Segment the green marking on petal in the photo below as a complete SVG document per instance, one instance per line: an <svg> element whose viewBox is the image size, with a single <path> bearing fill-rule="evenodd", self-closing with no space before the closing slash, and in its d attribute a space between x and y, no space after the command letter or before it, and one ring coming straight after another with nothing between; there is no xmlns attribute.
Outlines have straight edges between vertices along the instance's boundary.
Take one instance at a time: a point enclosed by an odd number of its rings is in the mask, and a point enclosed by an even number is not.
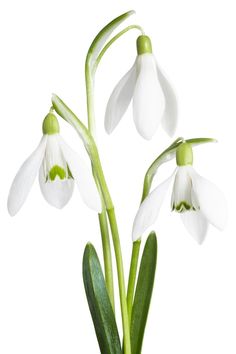
<svg viewBox="0 0 236 354"><path fill-rule="evenodd" d="M182 213L188 211L196 211L196 209L192 204L191 206L188 202L184 201L182 201L177 205L173 205L172 207L172 211L174 210L179 213Z"/></svg>
<svg viewBox="0 0 236 354"><path fill-rule="evenodd" d="M66 178L66 171L61 167L57 165L53 166L49 172L49 179L52 181L54 181L57 176L62 180Z"/></svg>
<svg viewBox="0 0 236 354"><path fill-rule="evenodd" d="M68 178L74 179L72 174L68 165L67 164Z"/></svg>

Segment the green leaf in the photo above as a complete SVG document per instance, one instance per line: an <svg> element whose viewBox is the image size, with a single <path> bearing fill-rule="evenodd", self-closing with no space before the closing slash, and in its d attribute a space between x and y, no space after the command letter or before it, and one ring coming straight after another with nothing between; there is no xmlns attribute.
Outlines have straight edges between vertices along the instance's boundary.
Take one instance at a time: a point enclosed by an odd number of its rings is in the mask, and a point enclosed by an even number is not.
<svg viewBox="0 0 236 354"><path fill-rule="evenodd" d="M125 13L116 18L107 24L97 35L93 41L88 51L86 61L86 65L90 65L90 70L93 71L94 69L94 65L99 54L102 48L114 30L125 20L135 12L133 11L129 11Z"/></svg>
<svg viewBox="0 0 236 354"><path fill-rule="evenodd" d="M95 329L101 353L104 354L121 354L121 346L115 318L105 284L104 278L101 267L97 254L92 244L87 244L85 248L83 259L83 277L85 289L89 306Z"/></svg>
<svg viewBox="0 0 236 354"><path fill-rule="evenodd" d="M146 242L141 261L135 294L133 306L132 310L131 323L131 342L132 354L140 354L141 352L143 340L150 304L154 282L157 258L157 240L156 235L153 231L149 236Z"/></svg>

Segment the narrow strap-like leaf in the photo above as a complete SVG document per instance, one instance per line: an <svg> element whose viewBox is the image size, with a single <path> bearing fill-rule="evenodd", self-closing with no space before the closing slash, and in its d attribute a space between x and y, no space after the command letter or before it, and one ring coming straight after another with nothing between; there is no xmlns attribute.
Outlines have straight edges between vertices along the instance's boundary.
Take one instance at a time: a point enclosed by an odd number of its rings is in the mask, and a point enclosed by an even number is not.
<svg viewBox="0 0 236 354"><path fill-rule="evenodd" d="M121 346L117 327L115 318L105 284L104 278L98 257L93 245L87 244L85 248L83 259L83 277L85 289L89 306L95 329L100 349L101 354L121 354Z"/></svg>
<svg viewBox="0 0 236 354"><path fill-rule="evenodd" d="M141 261L135 294L132 312L131 323L131 340L132 354L140 354L141 352L143 340L150 304L154 282L156 266L157 256L157 240L156 235L153 231L149 236L146 242Z"/></svg>

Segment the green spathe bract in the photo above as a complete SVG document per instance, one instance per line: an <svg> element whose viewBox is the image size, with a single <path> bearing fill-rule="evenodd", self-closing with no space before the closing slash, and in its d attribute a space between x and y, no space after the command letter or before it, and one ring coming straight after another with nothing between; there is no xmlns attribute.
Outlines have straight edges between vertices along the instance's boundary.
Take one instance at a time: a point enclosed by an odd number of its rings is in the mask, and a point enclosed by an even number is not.
<svg viewBox="0 0 236 354"><path fill-rule="evenodd" d="M151 41L149 37L145 35L142 35L138 37L137 40L136 45L137 43L137 51L138 55L149 53L151 54L152 52L152 45Z"/></svg>
<svg viewBox="0 0 236 354"><path fill-rule="evenodd" d="M179 137L165 150L155 159L149 167L146 173L144 180L143 188L143 192L141 200L142 201L146 198L150 191L153 179L157 172L157 171L162 164L167 162L175 158L176 154L176 150L179 146L185 142L189 144L193 147L198 146L202 144L208 143L212 143L217 142L215 139L209 138L194 138L185 140L181 137Z"/></svg>
<svg viewBox="0 0 236 354"><path fill-rule="evenodd" d="M60 131L60 127L58 121L56 117L52 112L48 113L43 122L42 126L43 134L49 134L47 135L58 134Z"/></svg>
<svg viewBox="0 0 236 354"><path fill-rule="evenodd" d="M191 144L184 142L178 146L176 150L176 162L178 166L181 166L192 165L193 161L193 153Z"/></svg>

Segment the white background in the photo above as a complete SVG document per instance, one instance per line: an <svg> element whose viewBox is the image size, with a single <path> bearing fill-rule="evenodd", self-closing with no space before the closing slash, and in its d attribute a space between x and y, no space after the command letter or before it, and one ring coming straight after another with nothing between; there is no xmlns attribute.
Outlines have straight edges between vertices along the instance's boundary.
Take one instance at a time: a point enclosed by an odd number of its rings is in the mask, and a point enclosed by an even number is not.
<svg viewBox="0 0 236 354"><path fill-rule="evenodd" d="M1 52L0 59L0 110L1 122L0 149L1 153L0 202L0 354L56 354L95 353L99 352L85 297L81 273L82 253L87 240L93 242L101 255L97 216L84 206L76 189L71 202L61 211L52 208L43 200L36 180L27 201L17 216L12 218L7 214L6 201L11 182L20 165L36 146L41 136L41 123L50 108L50 96L53 91L61 96L79 116L86 123L84 75L84 60L89 44L99 29L116 16L134 8L138 14L126 22L141 24L152 39L155 55L176 88L179 100L179 124L176 136L193 137L206 136L218 138L219 143L196 148L194 166L200 174L213 181L223 190L228 201L229 215L227 229L221 233L211 226L205 243L200 247L185 231L178 215L171 214L169 199L165 203L155 228L158 232L159 251L158 268L150 315L142 353L221 354L235 354L236 304L235 272L236 267L235 206L235 143L236 97L235 0L179 0L113 1L10 0L1 2L0 9ZM117 81L131 66L135 57L135 40L138 32L134 31L117 42L103 60L97 73L96 98L97 130L98 142L106 176L116 206L127 275L131 246L131 234L132 223L140 198L144 173L150 163L171 141L161 128L150 143L143 141L134 128L130 109L112 136L106 136L103 127L104 110L110 93ZM61 121L61 131L66 140L85 157L83 147L76 134L67 124ZM155 184L171 173L174 163L162 168ZM119 313L118 301L115 309Z"/></svg>

